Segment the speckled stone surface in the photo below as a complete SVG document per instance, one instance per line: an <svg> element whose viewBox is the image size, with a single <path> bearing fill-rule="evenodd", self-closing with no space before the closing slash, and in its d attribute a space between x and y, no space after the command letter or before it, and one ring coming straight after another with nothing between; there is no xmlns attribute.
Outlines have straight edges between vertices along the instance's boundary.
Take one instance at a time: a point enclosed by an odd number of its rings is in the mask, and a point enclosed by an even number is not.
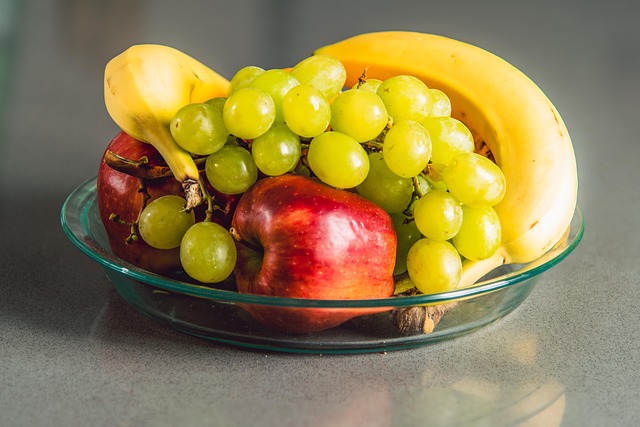
<svg viewBox="0 0 640 427"><path fill-rule="evenodd" d="M0 44L0 57L10 59L10 75L0 74L0 197L0 426L406 426L427 425L450 426L633 426L640 424L640 272L638 260L640 233L640 148L637 125L640 114L640 35L638 3L630 1L594 2L546 0L524 4L498 1L435 3L412 1L391 7L388 2L297 1L179 2L102 1L31 2L13 11L14 0L0 0L0 37L10 37ZM411 350L348 356L282 354L240 349L184 335L150 319L126 304L114 291L100 268L68 242L59 224L60 206L73 188L96 173L98 159L116 129L106 113L102 99L102 69L108 59L133 43L148 42L169 44L189 52L227 76L247 64L271 67L293 64L317 47L353 34L384 29L406 29L443 34L483 46L520 67L547 92L560 111L572 135L579 166L580 184L579 202L586 217L586 233L578 250L547 274L528 299L513 314L471 335Z"/></svg>

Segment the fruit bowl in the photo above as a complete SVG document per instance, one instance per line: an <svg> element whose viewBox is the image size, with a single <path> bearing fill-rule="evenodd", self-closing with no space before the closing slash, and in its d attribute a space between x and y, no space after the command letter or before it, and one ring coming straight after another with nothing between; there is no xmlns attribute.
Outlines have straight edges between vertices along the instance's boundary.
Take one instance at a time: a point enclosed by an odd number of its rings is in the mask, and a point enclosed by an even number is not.
<svg viewBox="0 0 640 427"><path fill-rule="evenodd" d="M411 348L457 337L486 326L512 312L527 298L544 273L568 256L579 244L584 232L584 221L579 207L575 210L567 237L563 242L535 261L526 264L501 266L473 286L438 294L406 296L367 300L321 300L271 297L238 293L232 280L210 287L197 284L185 276L165 277L138 268L113 255L98 210L95 177L83 183L69 195L61 210L61 222L64 231L73 244L89 257L100 264L117 292L130 304L146 315L175 329L201 338L243 347L287 352L310 353L355 353L378 352ZM272 330L255 321L243 308L253 305L312 310L334 310L345 309L377 313L358 316L337 327L325 331L307 334L289 334ZM431 333L402 333L392 320L391 313L411 308L437 305L448 304L453 306L442 318Z"/></svg>

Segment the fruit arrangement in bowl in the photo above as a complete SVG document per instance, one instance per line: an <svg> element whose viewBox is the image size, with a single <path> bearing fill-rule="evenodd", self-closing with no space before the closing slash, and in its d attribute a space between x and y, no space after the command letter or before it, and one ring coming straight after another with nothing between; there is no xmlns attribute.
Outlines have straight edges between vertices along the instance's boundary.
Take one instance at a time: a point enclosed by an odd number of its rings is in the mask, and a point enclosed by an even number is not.
<svg viewBox="0 0 640 427"><path fill-rule="evenodd" d="M266 69L248 64L228 80L184 52L162 45L135 45L111 60L105 68L104 91L107 110L121 131L106 147L97 175L70 195L62 211L63 226L73 243L102 265L119 293L138 309L185 332L238 345L294 351L370 351L410 347L466 333L500 318L523 302L542 273L567 256L580 241L584 227L577 204L577 167L569 134L554 106L532 81L507 62L480 48L441 36L407 32L384 32L359 35L319 49L290 68Z"/></svg>

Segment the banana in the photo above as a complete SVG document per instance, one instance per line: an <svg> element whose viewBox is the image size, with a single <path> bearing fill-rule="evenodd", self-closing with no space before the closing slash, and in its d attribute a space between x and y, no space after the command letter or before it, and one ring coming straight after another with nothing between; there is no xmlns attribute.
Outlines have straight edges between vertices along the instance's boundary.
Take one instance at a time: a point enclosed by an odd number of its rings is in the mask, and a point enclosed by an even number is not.
<svg viewBox="0 0 640 427"><path fill-rule="evenodd" d="M202 201L202 196L198 169L191 155L177 144L170 133L169 126L171 119L179 109L189 103L200 102L219 96L226 96L229 82L223 77L183 52L167 46L149 44L132 46L109 61L105 67L104 80L104 93L106 108L111 117L122 130L134 138L152 144L164 158L176 179L182 183L187 199L187 209L193 208Z"/></svg>
<svg viewBox="0 0 640 427"><path fill-rule="evenodd" d="M363 34L317 49L314 53L337 57L347 69L347 86L355 85L366 68L368 78L384 79L401 74L409 74L421 79L429 86L444 91L452 101L452 115L463 122L486 142L506 177L507 191L503 200L495 207L502 223L502 246L492 258L480 261L465 261L459 287L470 285L495 268L505 263L526 263L537 259L559 242L568 228L577 203L577 166L571 139L558 111L537 85L512 65L495 55L478 47L442 36L411 32L380 32Z"/></svg>

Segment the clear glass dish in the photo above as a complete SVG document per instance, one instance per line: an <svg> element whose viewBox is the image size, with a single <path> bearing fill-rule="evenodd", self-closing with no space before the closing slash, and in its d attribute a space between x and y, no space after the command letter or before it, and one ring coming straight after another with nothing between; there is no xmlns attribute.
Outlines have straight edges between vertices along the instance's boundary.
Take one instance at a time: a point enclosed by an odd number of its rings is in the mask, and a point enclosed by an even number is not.
<svg viewBox="0 0 640 427"><path fill-rule="evenodd" d="M98 211L96 188L96 178L92 178L83 183L69 195L61 210L61 222L65 233L74 245L102 266L108 278L122 298L143 313L180 331L209 340L250 348L306 353L358 353L387 351L411 348L452 338L475 331L503 317L518 307L532 291L544 272L555 266L573 251L579 243L584 233L584 222L580 209L575 210L568 237L563 243L535 261L527 264L502 266L473 286L439 294L407 296L368 300L322 300L283 298L243 294L233 291L233 283L216 288L190 283L187 278L167 278L138 268L113 255ZM368 312L378 308L381 312L356 317L337 327L325 331L302 335L283 333L267 328L253 319L242 306L259 305L276 307L303 308L308 310L347 309ZM391 313L411 308L454 302L431 333L418 332L402 333L392 319Z"/></svg>

